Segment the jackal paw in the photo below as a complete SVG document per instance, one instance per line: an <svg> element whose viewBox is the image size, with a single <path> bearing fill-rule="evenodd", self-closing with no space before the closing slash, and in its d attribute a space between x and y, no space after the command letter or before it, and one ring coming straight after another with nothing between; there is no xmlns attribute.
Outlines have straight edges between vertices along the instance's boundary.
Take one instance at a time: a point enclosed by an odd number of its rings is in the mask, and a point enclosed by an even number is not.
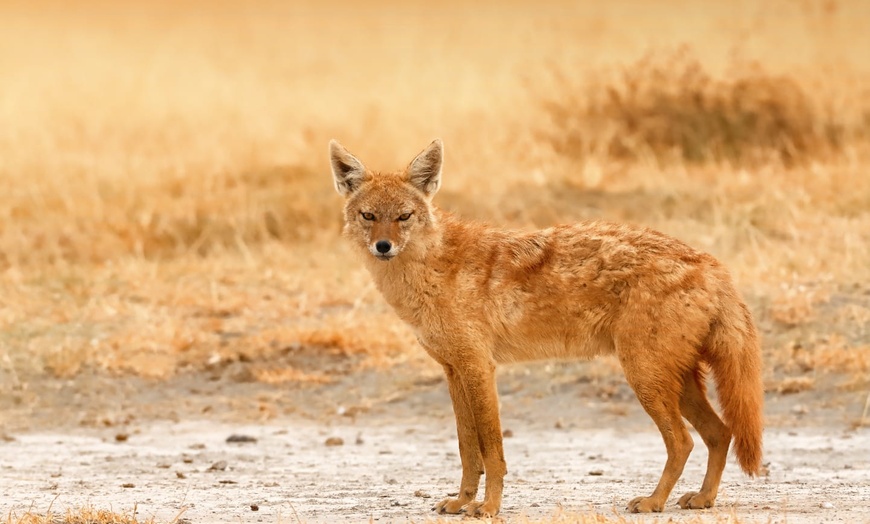
<svg viewBox="0 0 870 524"><path fill-rule="evenodd" d="M462 500L457 498L445 498L436 504L436 505L431 509L439 514L458 514L463 512L465 507L469 504L473 503L473 501L470 503L466 500Z"/></svg>
<svg viewBox="0 0 870 524"><path fill-rule="evenodd" d="M663 502L656 500L651 497L636 497L629 502L627 509L632 513L638 513L661 512L663 511Z"/></svg>
<svg viewBox="0 0 870 524"><path fill-rule="evenodd" d="M498 513L500 508L495 503L483 501L485 502L471 502L465 505L461 508L461 512L465 513L468 516L480 518L490 518L495 517Z"/></svg>
<svg viewBox="0 0 870 524"><path fill-rule="evenodd" d="M682 509L702 509L714 507L715 498L708 495L702 494L695 492L688 492L679 499L678 504Z"/></svg>

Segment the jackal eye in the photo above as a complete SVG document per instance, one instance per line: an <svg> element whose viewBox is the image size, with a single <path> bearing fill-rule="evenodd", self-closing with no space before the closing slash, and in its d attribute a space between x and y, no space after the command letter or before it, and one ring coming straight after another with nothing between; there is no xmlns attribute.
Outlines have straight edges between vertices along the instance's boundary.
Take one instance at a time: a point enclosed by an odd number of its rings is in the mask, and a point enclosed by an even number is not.
<svg viewBox="0 0 870 524"><path fill-rule="evenodd" d="M367 212L361 212L362 217L366 220L368 221L372 221L375 220L375 216L371 213Z"/></svg>
<svg viewBox="0 0 870 524"><path fill-rule="evenodd" d="M406 221L411 217L412 213L405 213L401 215L398 218L399 221Z"/></svg>

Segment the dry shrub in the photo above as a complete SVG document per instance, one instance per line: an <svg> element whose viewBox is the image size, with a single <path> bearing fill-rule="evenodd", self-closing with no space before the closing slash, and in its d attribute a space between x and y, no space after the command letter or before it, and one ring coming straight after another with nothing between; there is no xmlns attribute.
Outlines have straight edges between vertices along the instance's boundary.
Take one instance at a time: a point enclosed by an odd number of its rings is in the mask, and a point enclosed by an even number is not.
<svg viewBox="0 0 870 524"><path fill-rule="evenodd" d="M830 372L839 372L865 374L870 372L870 345L852 345L842 336L838 334L832 334L828 339L813 350L813 363L815 368Z"/></svg>
<svg viewBox="0 0 870 524"><path fill-rule="evenodd" d="M325 374L313 372L305 372L293 367L270 368L266 367L260 367L252 370L252 376L256 381L268 384L276 385L291 382L298 383L300 382L322 384L332 382L331 378Z"/></svg>
<svg viewBox="0 0 870 524"><path fill-rule="evenodd" d="M558 97L545 101L545 108L555 128L544 135L558 153L570 157L602 156L619 159L637 160L651 157L661 161L686 161L693 162L724 161L741 164L775 160L791 164L841 151L848 132L855 132L813 99L798 82L787 76L769 74L758 65L735 66L727 77L715 76L685 47L667 54L649 53L613 75L604 74L594 82L578 84L576 76L557 73Z"/></svg>
<svg viewBox="0 0 870 524"><path fill-rule="evenodd" d="M61 378L69 378L78 374L81 370L83 363L88 361L93 356L93 347L86 342L66 338L62 343L54 347L45 355L43 363L45 367L54 377Z"/></svg>
<svg viewBox="0 0 870 524"><path fill-rule="evenodd" d="M768 312L771 318L776 322L785 326L792 327L812 321L815 317L815 309L817 305L828 302L830 298L826 289L795 283L782 283L779 292L772 297Z"/></svg>
<svg viewBox="0 0 870 524"><path fill-rule="evenodd" d="M865 377L870 370L870 345L860 342L851 341L841 334L837 333L831 333L803 343L793 342L781 351L770 357L782 364L782 371L789 373L807 373L812 372L814 376L821 374L841 373ZM786 378L776 388L781 393L788 393L801 391L803 382L812 386L813 380L808 378Z"/></svg>
<svg viewBox="0 0 870 524"><path fill-rule="evenodd" d="M793 394L811 390L815 387L815 379L811 377L790 377L782 380L776 388L777 392L784 395L787 394Z"/></svg>

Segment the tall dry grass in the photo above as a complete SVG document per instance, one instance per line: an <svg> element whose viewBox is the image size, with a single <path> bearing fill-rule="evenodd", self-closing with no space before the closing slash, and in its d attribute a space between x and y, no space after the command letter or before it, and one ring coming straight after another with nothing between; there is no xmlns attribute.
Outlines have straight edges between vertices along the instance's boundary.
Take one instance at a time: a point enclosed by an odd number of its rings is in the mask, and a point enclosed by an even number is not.
<svg viewBox="0 0 870 524"><path fill-rule="evenodd" d="M863 147L870 134L870 111L865 100L861 100L848 111L838 113L832 100L811 96L807 88L788 75L767 73L760 64L734 64L727 76L714 76L687 46L665 54L651 53L611 74L578 84L577 79L556 71L561 90L543 106L555 124L545 136L559 154L581 160L590 156L634 160L652 158L665 163L722 163L757 166L777 162L788 166L811 161L824 161L843 153L846 147Z"/></svg>
<svg viewBox="0 0 870 524"><path fill-rule="evenodd" d="M436 135L445 139L448 160L440 204L469 216L523 228L594 217L641 222L667 231L721 257L764 315L825 305L793 291L805 285L826 292L870 279L870 184L867 167L869 10L864 2L655 2L627 1L583 4L554 0L541 3L376 3L361 7L349 2L158 2L142 4L90 1L73 6L52 2L6 2L0 9L0 178L0 374L72 376L88 368L158 377L237 360L255 363L264 380L323 378L319 370L269 369L271 357L299 344L387 363L416 354L413 338L390 313L338 236L341 200L332 190L324 152L328 138L338 138L376 169L399 167Z"/></svg>

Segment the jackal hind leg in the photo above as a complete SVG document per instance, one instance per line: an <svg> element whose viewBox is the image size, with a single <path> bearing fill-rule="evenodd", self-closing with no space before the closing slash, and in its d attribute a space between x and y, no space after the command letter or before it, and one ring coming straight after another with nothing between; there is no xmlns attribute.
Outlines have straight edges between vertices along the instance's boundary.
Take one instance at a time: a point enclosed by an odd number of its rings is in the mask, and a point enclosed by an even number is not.
<svg viewBox="0 0 870 524"><path fill-rule="evenodd" d="M617 351L628 381L642 406L656 424L663 438L667 452L667 458L662 475L653 493L645 497L636 497L629 502L627 510L634 513L661 512L675 484L681 475L688 457L693 447L693 441L683 421L680 409L680 397L682 389L682 375L677 362L668 362L661 353L643 348L635 348L622 345Z"/></svg>
<svg viewBox="0 0 870 524"><path fill-rule="evenodd" d="M703 373L699 368L687 374L680 400L680 408L683 415L693 426L701 437L708 449L708 457L707 470L700 491L687 493L680 498L678 502L679 506L684 509L700 509L713 507L724 468L731 439L731 433L729 429L722 421L710 404L706 394L706 390Z"/></svg>

